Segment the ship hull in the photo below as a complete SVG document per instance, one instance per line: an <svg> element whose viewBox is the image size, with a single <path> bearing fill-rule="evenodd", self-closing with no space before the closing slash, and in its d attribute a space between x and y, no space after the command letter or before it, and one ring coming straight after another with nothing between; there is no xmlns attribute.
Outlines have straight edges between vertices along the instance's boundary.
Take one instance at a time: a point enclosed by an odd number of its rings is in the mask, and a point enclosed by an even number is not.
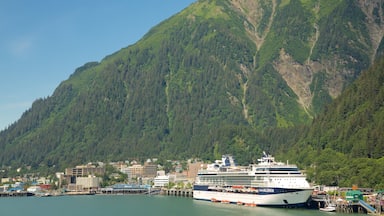
<svg viewBox="0 0 384 216"><path fill-rule="evenodd" d="M261 193L255 194L236 192L238 193L221 191L199 190L193 190L193 198L197 200L202 200L206 201L228 203L245 205L258 206L283 207L298 207L305 206L312 192L312 189L298 189L294 190L290 190L290 192L286 192L282 193L277 192ZM278 191L275 189L270 187L269 191Z"/></svg>

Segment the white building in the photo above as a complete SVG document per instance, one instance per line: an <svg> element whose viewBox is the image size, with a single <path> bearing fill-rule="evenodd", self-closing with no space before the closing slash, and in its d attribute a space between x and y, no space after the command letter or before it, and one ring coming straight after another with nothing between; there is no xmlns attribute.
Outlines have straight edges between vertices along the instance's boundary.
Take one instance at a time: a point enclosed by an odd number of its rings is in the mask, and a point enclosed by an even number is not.
<svg viewBox="0 0 384 216"><path fill-rule="evenodd" d="M169 176L163 175L159 176L158 176L154 178L154 187L163 187L169 184Z"/></svg>
<svg viewBox="0 0 384 216"><path fill-rule="evenodd" d="M9 184L5 184L2 186L0 186L0 192L6 192L8 190L9 186Z"/></svg>
<svg viewBox="0 0 384 216"><path fill-rule="evenodd" d="M1 181L2 184L8 183L12 182L12 179L10 178L2 178Z"/></svg>
<svg viewBox="0 0 384 216"><path fill-rule="evenodd" d="M27 192L34 193L41 193L42 191L40 186L29 186L31 187L27 188Z"/></svg>

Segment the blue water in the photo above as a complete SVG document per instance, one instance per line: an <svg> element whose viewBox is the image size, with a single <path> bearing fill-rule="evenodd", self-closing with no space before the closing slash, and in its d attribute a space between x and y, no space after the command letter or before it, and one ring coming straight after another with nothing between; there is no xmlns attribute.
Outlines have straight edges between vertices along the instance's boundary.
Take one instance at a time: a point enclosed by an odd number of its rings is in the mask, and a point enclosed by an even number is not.
<svg viewBox="0 0 384 216"><path fill-rule="evenodd" d="M285 209L254 207L249 207L194 200L190 198L168 196L128 195L96 195L92 196L70 196L48 197L14 197L0 198L0 216L85 216L128 216L139 215L148 216L152 215L161 216L172 216L176 215L189 216L201 215L206 216L248 216L252 215L265 216L320 216L324 215L345 216L350 214L329 213L321 212L316 210L296 209Z"/></svg>

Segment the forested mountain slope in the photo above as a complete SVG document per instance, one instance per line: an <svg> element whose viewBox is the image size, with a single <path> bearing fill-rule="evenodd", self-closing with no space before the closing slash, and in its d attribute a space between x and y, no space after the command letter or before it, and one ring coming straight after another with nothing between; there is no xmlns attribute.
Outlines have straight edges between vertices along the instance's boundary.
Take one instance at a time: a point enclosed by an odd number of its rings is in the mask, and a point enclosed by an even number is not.
<svg viewBox="0 0 384 216"><path fill-rule="evenodd" d="M259 156L260 149L268 148L270 139L262 133L266 128L286 128L310 123L312 118L328 103L339 95L347 85L357 78L362 70L367 68L384 49L383 40L383 5L380 0L368 1L331 0L315 1L261 0L257 1L237 0L202 0L193 4L178 14L164 21L152 29L137 43L108 56L100 62L91 62L77 69L69 79L62 82L50 97L36 100L30 109L25 112L19 121L0 133L0 165L30 165L35 168L42 167L55 168L97 160L120 160L129 158L162 157L198 157L209 159L222 153L233 153L244 164Z"/></svg>
<svg viewBox="0 0 384 216"><path fill-rule="evenodd" d="M384 188L384 183L381 176L384 172L384 138L383 134L384 128L384 57L381 57L370 69L366 71L352 84L331 104L325 108L324 112L317 117L307 131L305 131L295 146L288 147L282 155L298 162L304 167L306 167L310 177L317 182L330 185L337 185L350 187L354 184L364 187L374 187L378 189Z"/></svg>

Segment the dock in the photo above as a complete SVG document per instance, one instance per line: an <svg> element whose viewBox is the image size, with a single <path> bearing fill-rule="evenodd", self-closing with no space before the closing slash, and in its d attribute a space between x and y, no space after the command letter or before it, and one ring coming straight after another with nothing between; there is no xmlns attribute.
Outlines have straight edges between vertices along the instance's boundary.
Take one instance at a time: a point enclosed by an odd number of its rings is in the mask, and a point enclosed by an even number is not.
<svg viewBox="0 0 384 216"><path fill-rule="evenodd" d="M308 204L308 207L312 209L318 209L326 207L329 203L333 204L336 208L336 212L343 213L356 213L363 214L378 215L382 215L384 212L384 207L383 203L377 202L365 202L365 201L361 199L357 199L352 201L348 201L344 200L342 202L338 202L334 200L329 200L327 197L323 196L312 196Z"/></svg>
<svg viewBox="0 0 384 216"><path fill-rule="evenodd" d="M34 194L29 192L23 191L19 192L0 192L0 197L21 197L34 196Z"/></svg>
<svg viewBox="0 0 384 216"><path fill-rule="evenodd" d="M141 188L124 188L118 189L104 188L100 190L101 195L102 194L145 194L149 192L149 189Z"/></svg>
<svg viewBox="0 0 384 216"><path fill-rule="evenodd" d="M191 189L162 189L160 192L161 195L175 196L188 197L193 197L193 190Z"/></svg>
<svg viewBox="0 0 384 216"><path fill-rule="evenodd" d="M362 200L358 201L360 202L348 203L336 204L336 212L345 213L355 213L364 214L377 215L381 215L381 208L379 209L380 208L377 209Z"/></svg>
<svg viewBox="0 0 384 216"><path fill-rule="evenodd" d="M159 193L159 189L154 189L147 185L141 185L123 184L117 184L115 185L107 188L103 188L98 191L99 194L147 194L152 195L157 194Z"/></svg>

